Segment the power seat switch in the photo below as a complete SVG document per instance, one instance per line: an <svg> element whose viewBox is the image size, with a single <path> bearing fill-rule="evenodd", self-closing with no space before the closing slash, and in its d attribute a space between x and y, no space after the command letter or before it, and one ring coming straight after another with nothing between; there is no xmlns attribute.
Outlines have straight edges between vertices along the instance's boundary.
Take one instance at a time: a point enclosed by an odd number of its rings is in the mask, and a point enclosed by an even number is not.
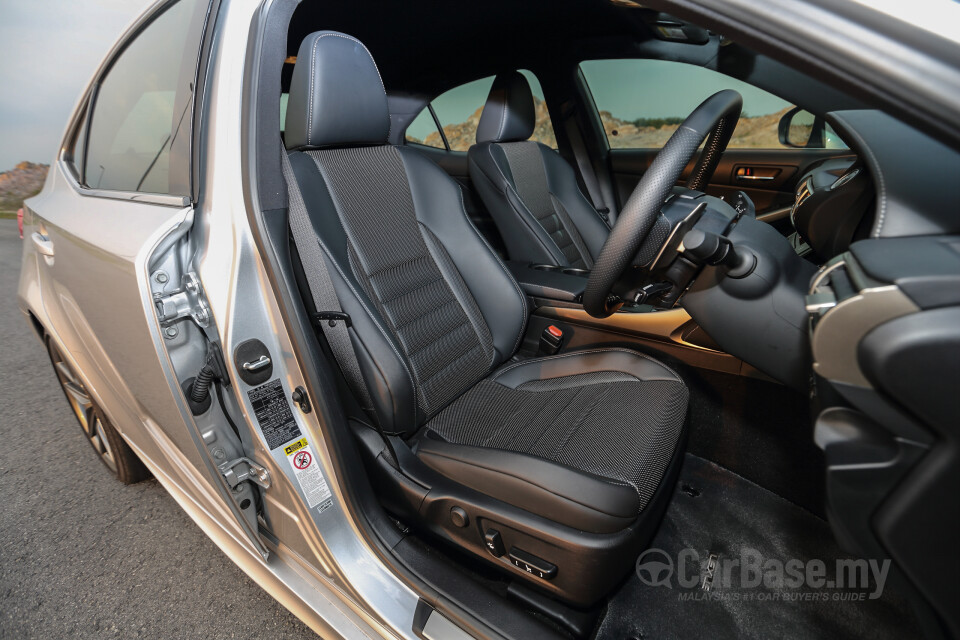
<svg viewBox="0 0 960 640"><path fill-rule="evenodd" d="M505 551L502 538L500 532L495 529L488 529L484 535L485 546L492 555L496 557L501 557Z"/></svg>
<svg viewBox="0 0 960 640"><path fill-rule="evenodd" d="M537 356L554 355L559 351L563 343L563 331L555 325L550 325L542 332L539 343L538 352Z"/></svg>
<svg viewBox="0 0 960 640"><path fill-rule="evenodd" d="M551 580L557 575L557 567L554 565L544 560L518 548L512 547L509 553L509 558L512 564L527 573L545 580Z"/></svg>

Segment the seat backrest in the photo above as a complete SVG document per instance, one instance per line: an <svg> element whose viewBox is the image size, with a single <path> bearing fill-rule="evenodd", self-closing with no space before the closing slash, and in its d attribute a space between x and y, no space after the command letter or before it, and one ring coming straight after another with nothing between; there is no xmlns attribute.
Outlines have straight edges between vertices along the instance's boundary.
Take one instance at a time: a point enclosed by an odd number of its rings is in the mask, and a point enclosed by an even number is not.
<svg viewBox="0 0 960 640"><path fill-rule="evenodd" d="M385 91L372 57L357 39L335 32L315 32L301 43L289 93L285 138L293 169L344 311L351 316L351 336L382 427L388 432L408 434L516 352L527 320L526 300L515 281L469 220L459 187L444 171L417 152L386 144L390 123Z"/></svg>
<svg viewBox="0 0 960 640"><path fill-rule="evenodd" d="M573 169L557 152L542 144L528 140L535 128L535 108L529 84L521 73L514 71L496 77L481 116L477 131L477 143L468 152L471 181L500 230L511 259L589 269L607 237L609 228L579 189Z"/></svg>

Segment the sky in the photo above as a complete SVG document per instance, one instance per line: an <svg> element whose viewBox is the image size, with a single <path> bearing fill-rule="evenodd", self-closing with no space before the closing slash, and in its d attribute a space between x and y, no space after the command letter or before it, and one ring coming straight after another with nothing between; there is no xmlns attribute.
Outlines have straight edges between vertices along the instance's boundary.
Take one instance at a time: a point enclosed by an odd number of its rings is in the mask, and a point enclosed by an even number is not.
<svg viewBox="0 0 960 640"><path fill-rule="evenodd" d="M0 63L0 171L7 170L24 160L49 164L55 157L69 115L103 57L127 26L150 4L150 0L0 0L0 42L4 42L4 54Z"/></svg>
<svg viewBox="0 0 960 640"><path fill-rule="evenodd" d="M55 156L69 114L106 52L132 20L151 4L151 0L0 0L0 41L6 46L0 67L0 172L24 160L49 163ZM784 103L744 87L720 83L706 76L696 83L678 83L677 70L645 68L629 61L617 63L591 62L583 67L598 106L625 121L640 117L684 116L709 94L728 85L745 91L745 111L754 116L777 111ZM933 32L955 40L960 39L960 3L943 0L915 0L909 4L898 0L855 0L891 14L906 18ZM484 101L491 81L487 80L440 98L435 106L443 125L461 123ZM673 86L674 92L652 91L651 87ZM690 91L690 86L698 86L698 92Z"/></svg>

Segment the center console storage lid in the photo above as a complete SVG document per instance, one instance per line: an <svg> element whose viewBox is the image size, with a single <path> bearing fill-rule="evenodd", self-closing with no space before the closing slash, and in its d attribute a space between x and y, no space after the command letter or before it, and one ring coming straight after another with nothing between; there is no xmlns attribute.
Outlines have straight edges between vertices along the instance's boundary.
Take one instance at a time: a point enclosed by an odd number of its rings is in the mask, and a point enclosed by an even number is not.
<svg viewBox="0 0 960 640"><path fill-rule="evenodd" d="M533 297L571 302L579 302L585 288L590 271L550 265L533 264L523 261L508 261L507 264L513 276L527 295Z"/></svg>

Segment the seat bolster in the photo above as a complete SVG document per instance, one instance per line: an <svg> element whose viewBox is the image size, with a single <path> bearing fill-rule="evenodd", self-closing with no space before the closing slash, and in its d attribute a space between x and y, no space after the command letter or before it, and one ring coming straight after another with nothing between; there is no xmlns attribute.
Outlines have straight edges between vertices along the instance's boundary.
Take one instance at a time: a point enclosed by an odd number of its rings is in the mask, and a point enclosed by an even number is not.
<svg viewBox="0 0 960 640"><path fill-rule="evenodd" d="M493 251L470 220L465 210L459 185L434 163L417 151L401 147L400 152L406 169L418 221L432 233L444 248L476 303L491 333L497 354L495 366L512 355L519 346L526 325L528 314L526 299L511 273Z"/></svg>
<svg viewBox="0 0 960 640"><path fill-rule="evenodd" d="M468 163L471 181L500 230L510 258L514 260L566 266L567 262L551 238L522 202L516 191L508 162L502 150L495 143L486 142L473 145L468 152Z"/></svg>
<svg viewBox="0 0 960 640"><path fill-rule="evenodd" d="M593 206L580 190L575 173L571 165L554 150L540 142L538 146L543 157L549 191L559 200L594 260L597 258L610 232L610 228Z"/></svg>
<svg viewBox="0 0 960 640"><path fill-rule="evenodd" d="M638 352L626 349L610 348L571 352L523 361L503 367L493 374L491 379L502 385L512 388L516 388L525 383L543 380L558 379L557 384L562 384L561 378L601 372L617 372L628 375L640 381L664 380L684 384L675 372L656 360Z"/></svg>
<svg viewBox="0 0 960 640"><path fill-rule="evenodd" d="M573 469L564 465L526 454L481 447L459 445L433 439L428 435L420 439L417 454L420 460L443 476L486 495L564 525L592 533L611 533L622 530L635 521L639 512L639 498L632 486Z"/></svg>

